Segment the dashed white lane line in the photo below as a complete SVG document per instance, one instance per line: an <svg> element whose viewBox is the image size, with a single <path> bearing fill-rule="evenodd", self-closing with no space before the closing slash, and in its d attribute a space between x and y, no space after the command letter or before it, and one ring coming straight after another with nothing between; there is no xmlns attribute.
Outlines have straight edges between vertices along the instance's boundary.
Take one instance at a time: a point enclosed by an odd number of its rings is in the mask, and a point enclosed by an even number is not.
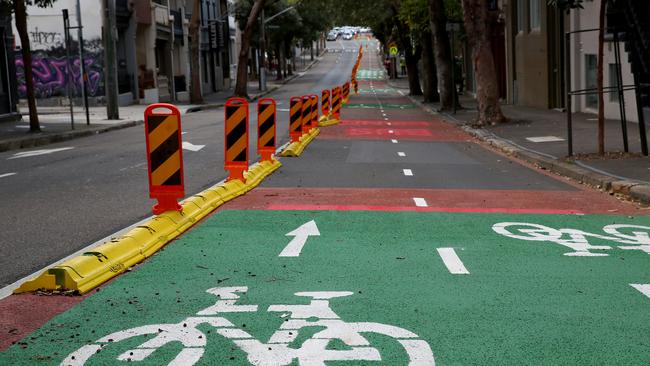
<svg viewBox="0 0 650 366"><path fill-rule="evenodd" d="M389 130L388 133L390 134L394 134L394 131L393 130Z"/></svg>
<svg viewBox="0 0 650 366"><path fill-rule="evenodd" d="M402 157L406 157L406 153L404 152L398 152L398 154L397 152L398 156Z"/></svg>
<svg viewBox="0 0 650 366"><path fill-rule="evenodd" d="M437 248L438 253L442 260L445 265L451 274L471 274L466 268L463 263L458 256L453 248Z"/></svg>
<svg viewBox="0 0 650 366"><path fill-rule="evenodd" d="M398 142L398 140L394 139L393 139L390 141L394 144L397 144Z"/></svg>
<svg viewBox="0 0 650 366"><path fill-rule="evenodd" d="M0 178L3 178L15 175L18 173L13 172L11 173L0 174Z"/></svg>
<svg viewBox="0 0 650 366"><path fill-rule="evenodd" d="M650 298L650 284L631 284L629 285L636 289L644 295L649 298Z"/></svg>
<svg viewBox="0 0 650 366"><path fill-rule="evenodd" d="M403 174L406 176L413 176L413 173L411 169L403 169Z"/></svg>
<svg viewBox="0 0 650 366"><path fill-rule="evenodd" d="M428 207L428 204L424 198L416 197L413 198L413 199L417 207Z"/></svg>
<svg viewBox="0 0 650 366"><path fill-rule="evenodd" d="M392 126L392 123L388 122L387 123L388 126Z"/></svg>

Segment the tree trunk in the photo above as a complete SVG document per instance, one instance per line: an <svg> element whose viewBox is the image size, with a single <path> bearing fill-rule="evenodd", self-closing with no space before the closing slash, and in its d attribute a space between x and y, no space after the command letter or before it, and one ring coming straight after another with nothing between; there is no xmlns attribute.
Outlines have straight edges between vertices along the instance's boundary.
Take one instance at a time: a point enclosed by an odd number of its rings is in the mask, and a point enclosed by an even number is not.
<svg viewBox="0 0 650 366"><path fill-rule="evenodd" d="M249 54L250 43L255 23L264 5L265 0L255 0L244 29L241 36L241 48L238 60L237 75L237 79L234 94L235 96L240 97L248 98L247 87L248 80L247 79L247 69Z"/></svg>
<svg viewBox="0 0 650 366"><path fill-rule="evenodd" d="M440 95L440 110L444 111L453 109L453 104L454 92L453 94L454 82L452 79L452 53L449 36L446 30L447 19L444 4L444 0L429 0L428 5L429 15L434 42L435 59L437 71L438 87Z"/></svg>
<svg viewBox="0 0 650 366"><path fill-rule="evenodd" d="M399 47L402 48L405 56L405 61L409 86L409 94L412 96L418 96L423 94L421 89L418 69L417 65L422 53L422 48L420 44L416 46L415 50L413 50L412 44L410 36L410 32L406 24L399 20L396 20L395 23L397 30ZM396 7L392 5L391 9L394 17L398 19L398 11Z"/></svg>
<svg viewBox="0 0 650 366"><path fill-rule="evenodd" d="M471 49L477 86L478 119L477 122L480 125L495 125L506 121L499 104L499 100L498 83L496 75L496 69L493 56L489 32L488 21L488 11L487 0L462 0L462 5L464 13L464 20L468 42Z"/></svg>
<svg viewBox="0 0 650 366"><path fill-rule="evenodd" d="M607 0L601 0L599 19L598 48L597 79L598 105L598 151L599 155L604 155L605 151L604 124L604 95L603 91L604 85L603 77L604 67L604 42L605 20L605 12Z"/></svg>
<svg viewBox="0 0 650 366"><path fill-rule="evenodd" d="M27 18L25 0L14 0L14 9L16 26L21 42L21 50L25 79L30 122L30 133L40 132L40 127L36 104L34 90L30 41L27 29Z"/></svg>
<svg viewBox="0 0 650 366"><path fill-rule="evenodd" d="M438 81L436 73L436 67L434 57L434 47L432 35L430 31L426 31L422 33L422 48L423 78L423 87L424 103L438 102L440 100L440 96L438 93Z"/></svg>
<svg viewBox="0 0 650 366"><path fill-rule="evenodd" d="M192 10L192 14L188 30L190 39L189 45L190 47L190 100L192 104L198 104L203 103L201 88L200 56L200 15L199 0L194 0Z"/></svg>
<svg viewBox="0 0 650 366"><path fill-rule="evenodd" d="M419 44L412 53L410 49L408 53L405 52L405 60L409 85L409 94L412 96L418 96L423 94L421 87L418 66L418 62L421 56L422 48Z"/></svg>

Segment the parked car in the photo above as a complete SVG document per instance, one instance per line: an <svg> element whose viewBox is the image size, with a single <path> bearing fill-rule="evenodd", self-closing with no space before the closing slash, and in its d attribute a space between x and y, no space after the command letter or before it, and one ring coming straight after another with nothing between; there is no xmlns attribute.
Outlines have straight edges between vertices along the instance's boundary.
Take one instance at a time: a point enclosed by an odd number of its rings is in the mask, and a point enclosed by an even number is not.
<svg viewBox="0 0 650 366"><path fill-rule="evenodd" d="M338 36L338 32L332 32L334 31L330 32L329 32L327 36L327 41L333 41L337 40Z"/></svg>
<svg viewBox="0 0 650 366"><path fill-rule="evenodd" d="M353 38L353 34L350 32L346 32L345 34L344 32L342 38L345 40L351 40Z"/></svg>

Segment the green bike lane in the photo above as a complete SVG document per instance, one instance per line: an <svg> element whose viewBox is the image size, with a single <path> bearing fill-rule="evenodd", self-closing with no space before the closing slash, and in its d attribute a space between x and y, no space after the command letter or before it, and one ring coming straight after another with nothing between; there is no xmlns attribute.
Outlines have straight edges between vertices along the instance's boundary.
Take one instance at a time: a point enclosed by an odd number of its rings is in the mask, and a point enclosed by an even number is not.
<svg viewBox="0 0 650 366"><path fill-rule="evenodd" d="M270 311L274 305L308 305L312 299L294 295L303 292L349 292L344 296L330 299L330 308L346 323L376 323L398 327L414 334L410 337L359 330L369 345L345 344L355 332L344 333L341 339L325 337L327 350L377 349L384 365L409 365L409 355L399 340L425 340L439 365L498 364L611 364L644 365L649 363L650 300L630 285L649 280L647 252L617 248L630 245L586 236L591 244L612 246L588 252L607 256L569 256L574 250L551 241L530 241L504 235L494 225L516 222L540 225L550 228L578 228L582 231L617 238L602 232L605 226L615 224L650 225L647 219L608 216L479 214L475 213L323 211L223 210L141 266L111 283L72 309L52 319L38 331L0 355L1 364L82 364L81 353L71 360L76 350L88 345L100 345L85 364L92 365L116 364L119 356L133 354L133 350L160 335L172 340L159 346L141 364L161 365L170 363L185 348L204 350L199 365L226 364L241 365L254 363L235 341L219 333L220 327L211 325L206 318L225 318L233 325L225 327L244 331L264 345L263 360L272 360L275 347L287 347L297 350L292 364L314 364L304 345L326 327L316 315L303 320L315 324L296 330L296 337L286 344L270 342L272 336L297 315L284 310ZM233 287L246 288L233 303L240 305L257 305L255 311L241 312L225 307L201 318L197 334L185 344L175 340L166 324L186 324L221 299L205 291ZM152 332L117 341L116 332L152 324ZM525 234L526 225L505 227L514 236L553 235L551 230ZM452 248L467 273L460 273L453 260L443 259L441 248ZM290 243L306 239L297 256L291 256ZM372 364L378 363L352 355L348 364ZM311 222L317 229L286 236ZM620 234L635 238L631 231L619 227ZM327 361L342 356L333 354L321 356ZM637 239L647 239L648 230Z"/></svg>
<svg viewBox="0 0 650 366"><path fill-rule="evenodd" d="M0 354L0 365L111 365L132 362L145 365L513 365L557 365L647 365L650 361L650 220L632 205L536 171L479 146L461 132L421 112L381 81L375 81L373 71L344 111L344 123L323 131L299 159L283 159L284 167L251 193L231 202L151 258L90 295L75 306L51 319L36 331ZM370 51L361 67L375 71L380 67ZM23 311L40 311L37 305Z"/></svg>

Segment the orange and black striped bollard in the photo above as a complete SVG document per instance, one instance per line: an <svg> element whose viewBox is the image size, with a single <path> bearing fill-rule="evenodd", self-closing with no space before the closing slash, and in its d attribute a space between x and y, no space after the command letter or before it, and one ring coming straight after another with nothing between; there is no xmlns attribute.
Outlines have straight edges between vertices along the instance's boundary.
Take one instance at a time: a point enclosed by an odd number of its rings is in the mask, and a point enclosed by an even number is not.
<svg viewBox="0 0 650 366"><path fill-rule="evenodd" d="M302 97L290 97L290 113L289 134L292 142L299 142L302 134Z"/></svg>
<svg viewBox="0 0 650 366"><path fill-rule="evenodd" d="M311 95L311 105L312 109L311 118L311 128L315 128L318 127L319 112L318 109L318 99L319 99L317 95Z"/></svg>
<svg viewBox="0 0 650 366"><path fill-rule="evenodd" d="M332 90L332 115L334 119L340 121L340 116L342 104L341 93L341 87L337 87Z"/></svg>
<svg viewBox="0 0 650 366"><path fill-rule="evenodd" d="M176 201L185 196L184 185L183 162L182 154L181 123L180 111L172 104L158 103L149 106L144 112L148 170L150 197L157 199L158 203L153 206L153 213L157 215L167 211L182 211L182 206ZM155 109L167 109L169 113L156 113Z"/></svg>
<svg viewBox="0 0 650 366"><path fill-rule="evenodd" d="M242 98L231 98L226 101L225 108L225 161L224 168L230 172L228 180L232 180L237 179L245 183L244 173L248 168L248 132L249 106L247 101Z"/></svg>
<svg viewBox="0 0 650 366"><path fill-rule="evenodd" d="M270 98L263 98L258 101L258 152L261 157L261 161L271 161L276 149L276 102Z"/></svg>
<svg viewBox="0 0 650 366"><path fill-rule="evenodd" d="M331 107L330 94L330 90L326 89L322 90L321 97L321 109L323 116L323 117L327 118L329 116Z"/></svg>
<svg viewBox="0 0 650 366"><path fill-rule="evenodd" d="M302 135L308 134L311 128L311 96L302 96L302 112L301 131Z"/></svg>

